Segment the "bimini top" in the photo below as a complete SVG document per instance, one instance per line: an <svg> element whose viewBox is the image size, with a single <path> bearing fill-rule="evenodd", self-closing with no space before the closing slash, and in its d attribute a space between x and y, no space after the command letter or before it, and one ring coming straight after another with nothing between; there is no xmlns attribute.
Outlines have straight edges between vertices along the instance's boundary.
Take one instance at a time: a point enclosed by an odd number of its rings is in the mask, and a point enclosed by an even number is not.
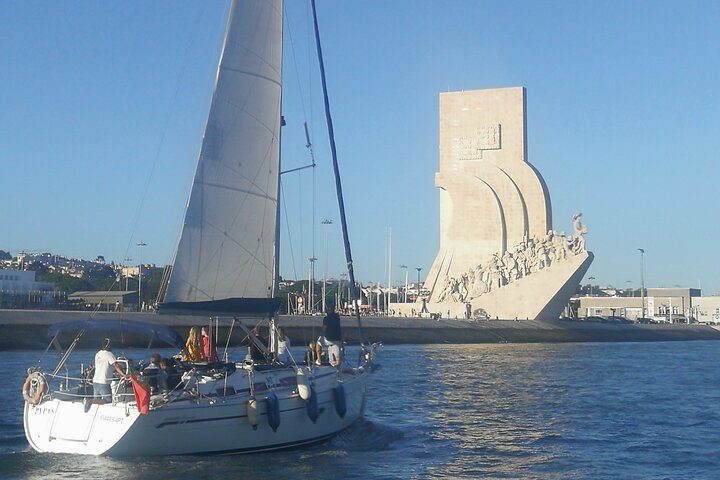
<svg viewBox="0 0 720 480"><path fill-rule="evenodd" d="M52 324L49 328L48 335L52 337L62 332L92 331L130 333L144 335L151 339L157 339L162 341L181 350L184 348L184 342L181 336L168 326L150 323L126 320L122 319L101 320L97 319L87 319L85 320L71 321Z"/></svg>

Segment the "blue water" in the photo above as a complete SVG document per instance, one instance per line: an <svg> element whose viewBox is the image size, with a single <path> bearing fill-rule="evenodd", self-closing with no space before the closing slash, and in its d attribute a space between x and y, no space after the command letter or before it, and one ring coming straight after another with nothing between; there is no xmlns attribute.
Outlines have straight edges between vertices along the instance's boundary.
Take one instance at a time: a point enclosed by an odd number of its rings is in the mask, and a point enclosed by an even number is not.
<svg viewBox="0 0 720 480"><path fill-rule="evenodd" d="M268 479L341 478L522 478L526 479L605 478L720 478L720 342L670 342L662 343L448 345L385 347L381 354L382 366L375 374L368 395L366 417L329 442L308 448L249 456L140 458L126 459L37 454L30 450L22 432L22 368L40 352L0 352L4 370L0 401L7 411L0 424L0 478L100 478L104 479L163 478L263 478Z"/></svg>

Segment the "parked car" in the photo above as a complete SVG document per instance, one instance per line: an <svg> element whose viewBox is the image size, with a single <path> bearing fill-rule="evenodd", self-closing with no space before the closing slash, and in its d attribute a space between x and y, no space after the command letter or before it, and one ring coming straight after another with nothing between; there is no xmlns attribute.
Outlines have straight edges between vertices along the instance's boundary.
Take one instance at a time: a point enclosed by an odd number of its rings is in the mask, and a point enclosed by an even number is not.
<svg viewBox="0 0 720 480"><path fill-rule="evenodd" d="M607 316L606 319L607 323L618 323L623 324L632 323L631 321L624 317L616 316Z"/></svg>

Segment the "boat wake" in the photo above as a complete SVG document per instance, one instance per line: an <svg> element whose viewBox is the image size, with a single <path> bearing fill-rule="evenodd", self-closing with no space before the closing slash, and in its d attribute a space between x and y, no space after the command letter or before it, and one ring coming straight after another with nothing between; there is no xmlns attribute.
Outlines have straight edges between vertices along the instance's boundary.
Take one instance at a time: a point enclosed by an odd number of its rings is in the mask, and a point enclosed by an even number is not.
<svg viewBox="0 0 720 480"><path fill-rule="evenodd" d="M365 419L360 419L349 428L339 434L331 440L329 446L345 450L365 452L382 451L390 449L392 444L403 439L405 435L403 431L395 428Z"/></svg>

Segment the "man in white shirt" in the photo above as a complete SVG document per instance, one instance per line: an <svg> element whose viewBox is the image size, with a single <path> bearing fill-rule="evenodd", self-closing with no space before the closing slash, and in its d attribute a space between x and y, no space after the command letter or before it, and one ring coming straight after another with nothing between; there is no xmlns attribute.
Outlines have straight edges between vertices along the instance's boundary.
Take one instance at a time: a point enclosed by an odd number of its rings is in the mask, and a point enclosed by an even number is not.
<svg viewBox="0 0 720 480"><path fill-rule="evenodd" d="M114 355L110 349L110 338L105 338L101 344L101 349L95 354L95 367L93 379L93 386L94 398L104 401L111 401L111 396L110 382L113 378L113 369L125 377L125 372L123 372Z"/></svg>

